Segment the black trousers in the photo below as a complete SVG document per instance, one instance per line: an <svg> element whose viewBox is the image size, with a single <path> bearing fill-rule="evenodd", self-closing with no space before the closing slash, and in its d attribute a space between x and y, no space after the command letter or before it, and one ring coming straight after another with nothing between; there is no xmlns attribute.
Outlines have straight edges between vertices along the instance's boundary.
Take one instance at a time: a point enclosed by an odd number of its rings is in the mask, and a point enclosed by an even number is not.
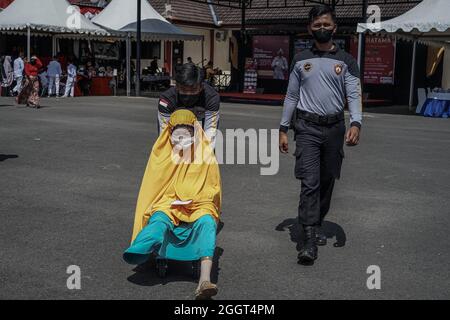
<svg viewBox="0 0 450 320"><path fill-rule="evenodd" d="M321 225L322 222L329 210L335 180L340 178L341 167L344 156L343 148L345 133L345 124L344 120L328 125L319 125L303 119L297 119L295 125L296 149L295 154L296 158L295 169L295 174L296 178L301 180L301 191L298 212L300 224L309 226L314 225Z"/></svg>

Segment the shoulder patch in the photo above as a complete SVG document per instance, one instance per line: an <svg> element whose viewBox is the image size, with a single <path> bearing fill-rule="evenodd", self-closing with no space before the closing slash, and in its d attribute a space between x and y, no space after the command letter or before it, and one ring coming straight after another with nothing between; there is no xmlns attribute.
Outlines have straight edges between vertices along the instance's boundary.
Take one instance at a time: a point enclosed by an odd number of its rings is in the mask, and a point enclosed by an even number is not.
<svg viewBox="0 0 450 320"><path fill-rule="evenodd" d="M159 104L164 107L167 108L169 104L170 103L166 100L162 98L159 100Z"/></svg>
<svg viewBox="0 0 450 320"><path fill-rule="evenodd" d="M308 72L312 69L312 64L309 62L308 62L304 64L304 69L307 73Z"/></svg>
<svg viewBox="0 0 450 320"><path fill-rule="evenodd" d="M334 69L337 75L340 75L341 74L343 70L343 66L340 64L335 64Z"/></svg>

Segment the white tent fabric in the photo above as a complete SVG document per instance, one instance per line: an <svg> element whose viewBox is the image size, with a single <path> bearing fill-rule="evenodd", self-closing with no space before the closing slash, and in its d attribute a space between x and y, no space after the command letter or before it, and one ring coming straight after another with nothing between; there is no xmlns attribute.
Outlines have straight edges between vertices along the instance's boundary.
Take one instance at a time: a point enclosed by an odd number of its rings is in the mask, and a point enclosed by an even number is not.
<svg viewBox="0 0 450 320"><path fill-rule="evenodd" d="M131 76L131 37L136 35L137 19L137 1L112 0L102 12L92 19L94 23L106 29L113 34L120 35L126 34L127 88L127 94L129 97L131 90L131 84L130 80ZM180 40L184 41L191 40L204 40L203 36L194 35L185 32L170 23L153 8L147 0L141 0L141 39L149 41L167 40L172 41ZM136 89L137 93L140 90Z"/></svg>
<svg viewBox="0 0 450 320"><path fill-rule="evenodd" d="M370 31L374 32L385 31L389 33L400 31L409 32L430 33L434 29L439 32L447 32L450 28L450 21L449 17L450 7L450 1L446 0L424 0L413 8L405 13L395 18L381 22L379 28L375 26L369 27L363 24L358 24L358 32Z"/></svg>
<svg viewBox="0 0 450 320"><path fill-rule="evenodd" d="M405 13L395 18L377 23L371 24L359 23L357 29L357 33L363 33L367 31L375 33L385 33L394 34L399 37L412 40L416 40L423 43L438 46L445 46L450 45L450 20L449 16L450 10L450 0L424 0L413 8Z"/></svg>
<svg viewBox="0 0 450 320"><path fill-rule="evenodd" d="M108 35L108 32L91 22L79 12L75 10L70 10L71 5L65 0L16 0L0 13L0 30L9 31L30 29L51 33L68 33L81 34L104 35Z"/></svg>
<svg viewBox="0 0 450 320"><path fill-rule="evenodd" d="M364 23L359 23L357 27L357 33L363 33L368 32L386 34L405 39L414 41L413 49L409 104L410 109L412 108L415 84L414 86L417 43L421 43L432 46L442 47L446 47L446 57L449 53L450 49L450 0L424 0L413 8L405 13L395 18L377 23L370 24ZM443 78L446 79L449 71L444 68L444 74ZM360 45L359 51L362 49Z"/></svg>
<svg viewBox="0 0 450 320"><path fill-rule="evenodd" d="M112 0L97 16L92 19L92 22L112 30L118 31L122 28L132 23L136 22L137 18L136 11L137 13L137 1ZM141 20L152 19L158 19L168 23L170 23L163 17L149 4L147 0L143 0L141 3Z"/></svg>
<svg viewBox="0 0 450 320"><path fill-rule="evenodd" d="M170 23L153 8L147 0L141 0L142 39L151 41L160 40L203 40L202 36L190 34L183 31ZM137 18L137 1L112 0L110 3L102 12L92 19L94 23L111 31L131 33L135 33Z"/></svg>

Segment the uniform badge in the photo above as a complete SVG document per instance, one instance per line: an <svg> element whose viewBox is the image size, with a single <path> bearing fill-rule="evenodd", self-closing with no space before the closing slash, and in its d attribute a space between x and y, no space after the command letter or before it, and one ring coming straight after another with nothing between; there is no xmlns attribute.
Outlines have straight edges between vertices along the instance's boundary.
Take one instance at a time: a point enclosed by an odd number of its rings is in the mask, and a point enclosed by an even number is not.
<svg viewBox="0 0 450 320"><path fill-rule="evenodd" d="M310 63L306 63L304 66L304 70L307 72L309 72L312 68L312 64Z"/></svg>
<svg viewBox="0 0 450 320"><path fill-rule="evenodd" d="M336 74L339 75L341 74L343 69L342 65L337 64L334 66Z"/></svg>

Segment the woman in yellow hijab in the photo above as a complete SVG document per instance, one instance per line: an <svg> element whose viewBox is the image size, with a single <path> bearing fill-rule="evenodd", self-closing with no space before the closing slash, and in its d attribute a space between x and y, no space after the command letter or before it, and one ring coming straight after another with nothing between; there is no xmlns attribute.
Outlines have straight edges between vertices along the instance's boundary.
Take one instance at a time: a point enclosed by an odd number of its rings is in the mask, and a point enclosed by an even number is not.
<svg viewBox="0 0 450 320"><path fill-rule="evenodd" d="M210 277L215 246L217 224L221 208L221 181L219 167L210 143L201 126L192 111L181 109L172 114L168 123L154 145L146 168L138 198L131 246L126 250L123 256L124 260L131 264L141 264L148 260L151 254L157 253L161 258L185 261L201 260L201 273L199 283L196 292L196 299L206 299L216 294L218 290L216 285L210 282Z"/></svg>

